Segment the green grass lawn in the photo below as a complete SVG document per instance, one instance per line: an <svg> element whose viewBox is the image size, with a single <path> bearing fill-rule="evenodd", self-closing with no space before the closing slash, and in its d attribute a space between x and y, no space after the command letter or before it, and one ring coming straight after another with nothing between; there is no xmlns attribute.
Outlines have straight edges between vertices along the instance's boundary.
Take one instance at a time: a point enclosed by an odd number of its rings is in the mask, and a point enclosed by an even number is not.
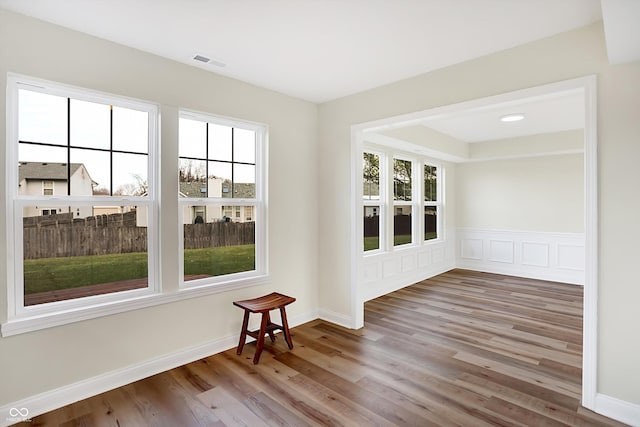
<svg viewBox="0 0 640 427"><path fill-rule="evenodd" d="M375 237L364 237L364 251L379 249L379 238L374 236ZM411 243L411 235L399 235L394 237L394 246ZM425 240L435 239L438 235L434 232L426 232L425 235Z"/></svg>
<svg viewBox="0 0 640 427"><path fill-rule="evenodd" d="M147 253L129 253L94 256L51 258L24 261L24 268L25 294L49 291L147 277ZM241 245L226 247L185 250L185 262L184 271L186 275L205 275L214 276L250 270L255 269L255 245Z"/></svg>

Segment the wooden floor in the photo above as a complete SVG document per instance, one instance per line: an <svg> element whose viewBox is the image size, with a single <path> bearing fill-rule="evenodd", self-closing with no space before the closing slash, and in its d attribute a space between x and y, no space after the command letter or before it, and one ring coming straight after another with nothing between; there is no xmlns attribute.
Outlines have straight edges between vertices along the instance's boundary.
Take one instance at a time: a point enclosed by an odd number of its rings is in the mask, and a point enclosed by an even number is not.
<svg viewBox="0 0 640 427"><path fill-rule="evenodd" d="M579 405L581 391L582 289L576 286L459 270L455 270L369 302L365 306L365 327L358 331L347 330L322 321L315 321L292 329L295 350L289 351L280 334L274 345L266 345L260 364L255 367L251 362L255 345L248 343L241 357L231 350L128 385L35 418L30 425L71 426L304 426L308 425L505 426L616 426L621 424L588 411Z"/></svg>

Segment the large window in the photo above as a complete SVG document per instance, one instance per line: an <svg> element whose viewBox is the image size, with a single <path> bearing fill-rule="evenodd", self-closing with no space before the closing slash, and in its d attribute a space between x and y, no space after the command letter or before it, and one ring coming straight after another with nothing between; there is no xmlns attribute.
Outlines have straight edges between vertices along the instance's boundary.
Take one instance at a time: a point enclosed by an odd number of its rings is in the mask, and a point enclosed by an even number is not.
<svg viewBox="0 0 640 427"><path fill-rule="evenodd" d="M441 239L441 226L442 202L441 198L442 168L423 158L376 145L366 146L362 154L362 173L363 251L368 255L413 246L425 244Z"/></svg>
<svg viewBox="0 0 640 427"><path fill-rule="evenodd" d="M191 286L212 283L226 283L233 280L253 277L265 274L264 203L264 189L263 166L265 129L261 126L193 113L182 112L179 122L179 198L183 246L182 255L183 281Z"/></svg>
<svg viewBox="0 0 640 427"><path fill-rule="evenodd" d="M9 131L7 163L6 168L9 185L8 220L12 222L9 234L9 249L14 255L9 267L10 299L10 317L62 311L72 308L148 294L156 292L154 239L156 222L156 183L157 107L151 104L56 84L11 76L8 87Z"/></svg>
<svg viewBox="0 0 640 427"><path fill-rule="evenodd" d="M394 217L393 230L394 246L411 244L413 240L412 223L413 199L413 161L395 158L393 160L393 207Z"/></svg>
<svg viewBox="0 0 640 427"><path fill-rule="evenodd" d="M438 177L438 167L426 164L425 163L423 172L424 184L424 240L426 241L438 238L438 208L440 204L439 200L438 189L439 178Z"/></svg>
<svg viewBox="0 0 640 427"><path fill-rule="evenodd" d="M381 174L380 165L380 155L375 153L365 152L363 155L363 192L364 214L364 250L368 251L380 249L380 223L381 214L380 181Z"/></svg>

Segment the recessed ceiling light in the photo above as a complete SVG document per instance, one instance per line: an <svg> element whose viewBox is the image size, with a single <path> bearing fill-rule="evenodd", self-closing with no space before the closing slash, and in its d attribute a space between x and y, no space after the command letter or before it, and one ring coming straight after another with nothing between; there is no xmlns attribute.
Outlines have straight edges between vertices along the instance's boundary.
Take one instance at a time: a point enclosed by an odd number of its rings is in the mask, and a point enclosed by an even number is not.
<svg viewBox="0 0 640 427"><path fill-rule="evenodd" d="M503 122L513 122L523 120L525 117L525 115L521 113L513 113L502 116L500 119Z"/></svg>

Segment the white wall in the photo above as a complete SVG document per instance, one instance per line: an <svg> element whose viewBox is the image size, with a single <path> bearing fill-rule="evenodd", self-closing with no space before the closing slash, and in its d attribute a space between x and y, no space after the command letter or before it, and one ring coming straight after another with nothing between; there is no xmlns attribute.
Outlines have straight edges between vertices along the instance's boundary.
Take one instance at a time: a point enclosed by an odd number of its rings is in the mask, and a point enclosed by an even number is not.
<svg viewBox="0 0 640 427"><path fill-rule="evenodd" d="M581 153L569 155L537 157L458 164L455 196L457 201L456 224L458 228L471 228L528 231L584 233L584 157Z"/></svg>
<svg viewBox="0 0 640 427"><path fill-rule="evenodd" d="M317 198L317 106L244 83L9 12L0 10L0 134L6 136L6 76L8 71L105 92L151 101L161 105L162 137L161 210L163 214L161 228L162 244L161 271L163 286L174 290L178 282L178 229L177 112L179 107L263 123L269 125L269 256L270 284L171 303L0 339L0 408L15 401L112 372L146 364L162 356L217 342L236 344L231 338L239 335L242 313L231 302L276 290L296 297L297 301L287 308L291 322L315 317L318 305L317 246L318 203ZM0 321L6 320L7 276L0 276ZM0 173L0 211L6 212L5 175ZM6 272L6 245L0 245L0 271ZM296 215L290 216L291 197L297 200ZM0 227L0 242L6 242L6 227ZM0 165L5 163L5 148L0 151Z"/></svg>
<svg viewBox="0 0 640 427"><path fill-rule="evenodd" d="M320 190L320 202L324 210L333 214L320 217L321 236L320 245L320 301L322 309L350 315L349 221L335 222L334 217L349 218L349 166L351 125L413 112L592 74L598 75L599 204L599 295L598 320L599 337L598 350L598 392L640 406L640 364L636 361L640 350L640 320L637 308L640 295L635 266L637 262L637 243L640 239L640 198L634 196L635 187L631 183L640 182L640 169L636 166L640 155L640 121L637 116L640 106L640 65L608 66L602 26L597 24L439 70L320 105L320 165L322 170L334 173L323 173L323 184Z"/></svg>

